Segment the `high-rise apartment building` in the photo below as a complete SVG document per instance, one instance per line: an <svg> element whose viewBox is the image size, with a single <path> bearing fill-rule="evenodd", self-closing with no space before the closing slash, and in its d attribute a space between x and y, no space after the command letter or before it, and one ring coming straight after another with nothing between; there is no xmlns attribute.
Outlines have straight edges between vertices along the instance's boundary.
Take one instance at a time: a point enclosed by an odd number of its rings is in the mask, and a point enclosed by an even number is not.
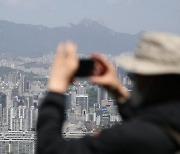
<svg viewBox="0 0 180 154"><path fill-rule="evenodd" d="M2 106L2 108L5 108L7 106L6 101L6 95L4 93L0 92L0 103Z"/></svg>

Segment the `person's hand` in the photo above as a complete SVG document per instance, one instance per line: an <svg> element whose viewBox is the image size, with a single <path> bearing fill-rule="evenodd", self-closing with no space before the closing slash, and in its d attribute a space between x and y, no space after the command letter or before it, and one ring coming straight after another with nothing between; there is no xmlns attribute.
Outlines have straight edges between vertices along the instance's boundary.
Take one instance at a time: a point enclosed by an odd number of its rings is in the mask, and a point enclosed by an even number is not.
<svg viewBox="0 0 180 154"><path fill-rule="evenodd" d="M129 94L125 88L122 85L119 79L115 69L114 68L106 59L99 54L93 54L92 57L95 61L95 69L93 74L90 78L90 80L91 82L102 86L112 93L117 98L119 102L124 103L129 98ZM99 75L100 74L102 75Z"/></svg>
<svg viewBox="0 0 180 154"><path fill-rule="evenodd" d="M61 93L65 93L69 85L73 78L75 73L77 70L79 66L79 61L76 51L77 53L77 48L75 44L71 42L64 42L66 43L62 43L58 46L57 50L52 66L49 80L48 85L48 89L49 91Z"/></svg>

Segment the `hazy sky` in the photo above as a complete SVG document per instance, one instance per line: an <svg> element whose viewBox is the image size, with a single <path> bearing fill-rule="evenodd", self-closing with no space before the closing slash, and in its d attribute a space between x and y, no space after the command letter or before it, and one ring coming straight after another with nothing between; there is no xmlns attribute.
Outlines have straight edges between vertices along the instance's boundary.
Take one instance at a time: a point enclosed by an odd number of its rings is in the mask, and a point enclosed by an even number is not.
<svg viewBox="0 0 180 154"><path fill-rule="evenodd" d="M85 18L90 18L98 21L104 24L115 31L131 33L136 33L142 30L149 31L164 31L176 33L180 34L180 0L0 0L0 20L6 20L13 21L19 23L40 24L52 27L59 26L63 26L72 23L76 24Z"/></svg>

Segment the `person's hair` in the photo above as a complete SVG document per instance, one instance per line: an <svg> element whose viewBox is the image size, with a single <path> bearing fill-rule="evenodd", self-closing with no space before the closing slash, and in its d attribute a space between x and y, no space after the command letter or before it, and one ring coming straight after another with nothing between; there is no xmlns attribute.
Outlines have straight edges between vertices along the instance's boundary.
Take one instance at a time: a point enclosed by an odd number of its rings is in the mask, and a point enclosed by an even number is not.
<svg viewBox="0 0 180 154"><path fill-rule="evenodd" d="M137 82L138 87L143 94L143 90L148 89L147 92L146 97L144 101L157 101L180 100L180 75L175 74L159 75L141 75L135 74L134 77L135 82Z"/></svg>

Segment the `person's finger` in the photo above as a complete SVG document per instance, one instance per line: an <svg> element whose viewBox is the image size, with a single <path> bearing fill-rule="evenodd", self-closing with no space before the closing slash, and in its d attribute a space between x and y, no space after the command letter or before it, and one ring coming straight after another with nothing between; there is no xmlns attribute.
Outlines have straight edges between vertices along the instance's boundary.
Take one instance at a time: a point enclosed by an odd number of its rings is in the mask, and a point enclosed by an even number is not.
<svg viewBox="0 0 180 154"><path fill-rule="evenodd" d="M65 50L67 54L67 57L73 58L77 58L77 48L76 44L72 43L74 42L69 41L65 43Z"/></svg>
<svg viewBox="0 0 180 154"><path fill-rule="evenodd" d="M58 58L62 57L63 59L66 55L65 49L65 45L62 41L58 46L56 50L56 57Z"/></svg>
<svg viewBox="0 0 180 154"><path fill-rule="evenodd" d="M89 81L96 84L103 85L104 83L103 79L102 78L102 77L95 76L91 76L90 78L89 76Z"/></svg>
<svg viewBox="0 0 180 154"><path fill-rule="evenodd" d="M63 60L65 55L64 48L64 43L60 43L57 47L56 52L54 56L53 61L51 68L55 68L55 66L58 66L62 60Z"/></svg>
<svg viewBox="0 0 180 154"><path fill-rule="evenodd" d="M106 70L105 68L100 62L96 61L95 62L93 71L93 75L96 76L105 74Z"/></svg>
<svg viewBox="0 0 180 154"><path fill-rule="evenodd" d="M92 58L96 61L100 62L102 64L107 68L110 68L111 66L111 65L102 55L95 53L93 53L92 56Z"/></svg>

